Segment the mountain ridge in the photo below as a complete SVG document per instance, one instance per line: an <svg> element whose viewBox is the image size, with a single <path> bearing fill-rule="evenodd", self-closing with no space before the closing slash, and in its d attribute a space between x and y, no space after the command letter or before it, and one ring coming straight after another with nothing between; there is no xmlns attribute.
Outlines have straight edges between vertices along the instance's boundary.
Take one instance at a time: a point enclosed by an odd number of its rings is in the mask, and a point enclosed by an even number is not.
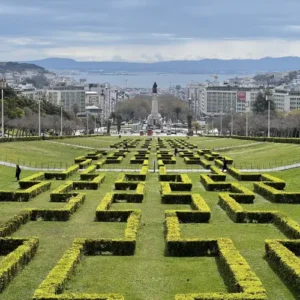
<svg viewBox="0 0 300 300"><path fill-rule="evenodd" d="M222 73L226 74L241 73L251 74L259 72L281 72L300 69L300 57L291 56L274 58L272 57L266 57L259 59L231 59L227 60L221 59L184 60L163 61L150 63L130 62L104 61L78 61L68 58L49 58L38 60L29 61L25 63L33 63L46 69L61 70L95 71L112 72L151 72L174 73L196 73L201 74Z"/></svg>

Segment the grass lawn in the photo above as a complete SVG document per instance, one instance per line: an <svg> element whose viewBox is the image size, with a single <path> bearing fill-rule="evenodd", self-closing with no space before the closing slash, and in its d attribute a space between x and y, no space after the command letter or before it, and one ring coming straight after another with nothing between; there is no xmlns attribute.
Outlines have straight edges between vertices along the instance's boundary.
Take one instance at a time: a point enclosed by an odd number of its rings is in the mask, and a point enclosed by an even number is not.
<svg viewBox="0 0 300 300"><path fill-rule="evenodd" d="M143 214L138 232L136 253L132 256L118 256L106 255L84 256L77 269L75 274L68 283L64 293L119 293L124 295L126 300L173 300L176 294L208 292L227 292L227 287L218 269L218 257L171 257L165 255L165 239L164 232L165 210L176 209L191 209L189 205L162 204L158 177L158 173L149 172L147 176L145 195L142 203L114 203L110 209L140 209ZM95 222L95 210L106 193L114 191L114 183L120 172L106 172L106 178L98 190L84 190L79 192L87 193L85 202L68 222L32 221L22 226L11 236L16 237L38 237L40 242L38 250L34 258L15 278L0 295L0 300L31 300L34 292L64 254L71 246L75 238L120 238L124 236L126 222ZM292 300L299 299L270 267L265 259L264 240L269 239L285 239L284 234L271 224L237 224L232 222L224 211L218 204L218 192L207 192L199 181L201 172L187 173L193 183L192 192L201 194L211 209L211 221L207 224L180 224L181 236L192 238L230 238L236 247L262 282L270 300ZM24 142L0 144L0 153L14 154L17 160L19 154L26 159L39 159L41 153L55 152L59 156L73 162L75 157L89 152L89 150L60 145L42 142ZM50 191L45 192L27 202L0 202L0 224L6 222L13 216L25 208L60 208L66 204L49 202L51 192L65 182L53 179ZM262 144L248 149L252 158L274 159L276 150L282 158L298 151L296 146L282 144ZM276 210L281 211L300 222L300 205L274 204L257 195L253 204L241 205L250 210ZM227 139L205 138L192 137L187 141L208 149L209 144L220 147L245 144L252 142ZM286 191L300 191L299 183L300 169L270 173L287 181ZM15 169L0 166L0 190L17 190L18 184L14 178ZM223 153L234 159L236 163L249 162L248 156L241 154L248 148L242 148ZM81 138L92 147L105 148L100 138ZM114 167L126 169L132 156L130 152L121 164ZM177 162L172 168L184 168L183 158L177 157ZM153 139L149 167L156 158ZM80 143L81 139L60 140L59 143ZM118 138L107 137L107 145L118 142ZM253 182L240 182L240 184L253 190ZM67 180L79 180L78 172ZM22 171L22 178L35 172ZM36 149L33 153L26 149L27 145ZM227 182L237 181L227 175ZM140 169L142 165L130 165L135 169ZM20 149L17 153L15 144ZM144 143L140 142L138 148ZM111 166L106 164L104 168ZM4 256L0 256L0 262Z"/></svg>

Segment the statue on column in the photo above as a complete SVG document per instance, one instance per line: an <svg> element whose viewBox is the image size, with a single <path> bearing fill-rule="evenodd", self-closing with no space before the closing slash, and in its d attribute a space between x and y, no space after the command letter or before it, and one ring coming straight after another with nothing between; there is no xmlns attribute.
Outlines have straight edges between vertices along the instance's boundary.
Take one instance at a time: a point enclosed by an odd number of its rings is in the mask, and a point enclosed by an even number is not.
<svg viewBox="0 0 300 300"><path fill-rule="evenodd" d="M157 94L157 86L156 82L154 82L152 90L152 93Z"/></svg>

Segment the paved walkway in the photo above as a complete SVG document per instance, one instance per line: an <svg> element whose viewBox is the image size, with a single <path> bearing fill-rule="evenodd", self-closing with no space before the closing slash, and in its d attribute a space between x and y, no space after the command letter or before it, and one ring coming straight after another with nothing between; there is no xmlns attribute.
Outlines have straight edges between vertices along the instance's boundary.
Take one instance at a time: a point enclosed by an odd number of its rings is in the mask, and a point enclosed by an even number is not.
<svg viewBox="0 0 300 300"><path fill-rule="evenodd" d="M64 171L65 169L46 168L37 168L31 167L20 165L19 165L21 169L25 170L38 171ZM0 165L11 167L16 167L16 165L17 164L8 162L2 161L0 161Z"/></svg>
<svg viewBox="0 0 300 300"><path fill-rule="evenodd" d="M300 168L300 163L296 163L296 164L289 165L272 168L264 169L241 169L238 171L247 173L256 172L267 172L282 171L291 169ZM209 173L210 171L211 170L201 169L168 169L167 167L167 173ZM24 170L39 171L63 171L67 169L49 168L37 168L25 166L20 165L20 168ZM107 168L105 169L99 169L96 171L101 172L140 172L141 169L121 169L123 168L113 169ZM1 161L0 160L0 165L15 168L17 164L9 162ZM149 168L149 173L153 173L153 168ZM155 172L158 172L158 169L156 169Z"/></svg>
<svg viewBox="0 0 300 300"><path fill-rule="evenodd" d="M67 146L71 146L76 148L91 149L96 150L94 149L98 149L100 148L96 148L87 146L76 145L74 144L64 143L53 141L47 141L45 142L51 143L63 145Z"/></svg>

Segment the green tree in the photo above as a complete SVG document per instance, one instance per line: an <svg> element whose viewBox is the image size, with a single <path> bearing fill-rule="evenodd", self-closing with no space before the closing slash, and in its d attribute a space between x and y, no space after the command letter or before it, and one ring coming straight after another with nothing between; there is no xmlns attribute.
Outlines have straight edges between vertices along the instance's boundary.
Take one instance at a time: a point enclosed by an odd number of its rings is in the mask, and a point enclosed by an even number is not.
<svg viewBox="0 0 300 300"><path fill-rule="evenodd" d="M253 104L252 108L253 112L260 114L266 112L268 109L268 102L266 99L266 95L270 96L269 92L264 92L266 93L259 92L256 98L256 99ZM273 100L269 100L270 102L270 110L273 111L275 110L275 104Z"/></svg>

